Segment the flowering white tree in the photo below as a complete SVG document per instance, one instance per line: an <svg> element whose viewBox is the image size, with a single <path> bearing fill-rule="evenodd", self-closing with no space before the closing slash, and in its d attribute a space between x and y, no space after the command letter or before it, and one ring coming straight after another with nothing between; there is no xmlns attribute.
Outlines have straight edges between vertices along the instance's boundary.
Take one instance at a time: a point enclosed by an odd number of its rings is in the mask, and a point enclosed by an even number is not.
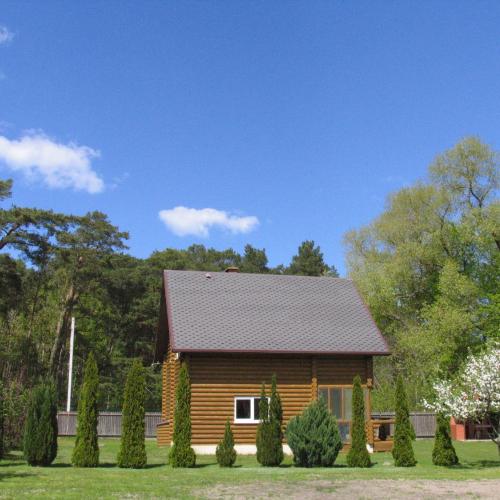
<svg viewBox="0 0 500 500"><path fill-rule="evenodd" d="M496 343L491 346L483 353L469 356L459 374L453 381L447 380L438 381L434 386L436 397L433 402L423 401L426 407L446 416L452 416L460 420L471 420L477 422L486 422L489 426L490 437L497 444L500 455L500 344Z"/></svg>

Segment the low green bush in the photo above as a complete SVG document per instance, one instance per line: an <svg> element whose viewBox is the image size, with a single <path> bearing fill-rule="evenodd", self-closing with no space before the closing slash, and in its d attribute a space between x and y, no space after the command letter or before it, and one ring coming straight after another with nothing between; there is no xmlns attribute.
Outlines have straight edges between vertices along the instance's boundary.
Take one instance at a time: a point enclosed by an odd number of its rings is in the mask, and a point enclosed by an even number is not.
<svg viewBox="0 0 500 500"><path fill-rule="evenodd" d="M235 463L237 454L234 448L234 439L230 424L229 419L227 419L225 427L225 431L223 440L219 444L216 449L216 457L218 464L222 467L232 467Z"/></svg>
<svg viewBox="0 0 500 500"><path fill-rule="evenodd" d="M334 416L329 413L325 400L321 398L313 402L299 415L291 419L287 427L286 432L287 441L293 453L293 460L295 465L303 467L313 467L317 466L328 467L333 465L342 446L341 438L336 420Z"/></svg>

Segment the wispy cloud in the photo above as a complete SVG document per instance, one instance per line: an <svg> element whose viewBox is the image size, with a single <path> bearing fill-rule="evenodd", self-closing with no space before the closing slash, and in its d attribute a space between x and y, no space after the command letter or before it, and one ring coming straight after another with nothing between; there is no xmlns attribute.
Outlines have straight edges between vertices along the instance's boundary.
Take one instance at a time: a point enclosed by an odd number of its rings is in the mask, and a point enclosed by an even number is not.
<svg viewBox="0 0 500 500"><path fill-rule="evenodd" d="M14 34L5 26L0 25L0 45L6 44L10 42L14 37Z"/></svg>
<svg viewBox="0 0 500 500"><path fill-rule="evenodd" d="M63 144L56 142L41 132L28 133L16 140L12 140L0 134L0 164L3 163L9 170L21 172L27 178L31 180L41 179L49 188L70 188L95 193L103 192L104 182L92 167L92 160L100 156L99 151L86 146L80 146L74 143Z"/></svg>
<svg viewBox="0 0 500 500"><path fill-rule="evenodd" d="M211 228L215 227L224 229L236 234L241 233L248 233L257 227L259 223L258 217L252 216L239 216L223 211L212 208L195 209L181 206L171 209L159 211L159 216L166 226L175 234L179 236L193 235L203 237L207 237Z"/></svg>

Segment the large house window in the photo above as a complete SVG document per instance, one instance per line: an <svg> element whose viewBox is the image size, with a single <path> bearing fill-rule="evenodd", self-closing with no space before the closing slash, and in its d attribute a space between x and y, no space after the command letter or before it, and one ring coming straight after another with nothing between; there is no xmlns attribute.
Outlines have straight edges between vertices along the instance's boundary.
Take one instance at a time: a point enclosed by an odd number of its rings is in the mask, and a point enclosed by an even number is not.
<svg viewBox="0 0 500 500"><path fill-rule="evenodd" d="M234 423L259 423L260 419L259 408L260 397L244 396L240 397L236 397L234 401Z"/></svg>
<svg viewBox="0 0 500 500"><path fill-rule="evenodd" d="M350 431L352 415L352 386L318 386L318 397L325 400L331 413L336 417L342 441L345 442L350 441ZM365 418L368 419L368 389L364 387L365 401Z"/></svg>

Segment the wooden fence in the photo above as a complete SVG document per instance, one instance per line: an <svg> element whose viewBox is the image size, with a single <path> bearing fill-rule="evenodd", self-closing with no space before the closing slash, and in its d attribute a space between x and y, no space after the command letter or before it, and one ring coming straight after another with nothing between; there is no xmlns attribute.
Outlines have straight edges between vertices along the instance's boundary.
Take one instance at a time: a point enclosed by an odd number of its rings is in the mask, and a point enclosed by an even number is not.
<svg viewBox="0 0 500 500"><path fill-rule="evenodd" d="M435 432L436 424L436 417L434 413L412 412L410 416L417 438L433 437ZM121 422L122 416L120 412L102 412L99 414L98 427L98 432L99 436L117 437L121 435ZM74 436L76 433L76 428L77 412L71 412L69 413L63 412L58 413L58 425L59 435L64 436ZM156 437L156 428L161 420L161 413L146 413L145 419L146 429L146 437ZM383 412L381 413L373 413L372 418L381 420L394 418L395 414L392 412ZM390 434L393 435L394 431L393 425L391 424Z"/></svg>
<svg viewBox="0 0 500 500"><path fill-rule="evenodd" d="M410 419L415 430L416 438L423 438L434 437L436 426L436 416L434 413L418 412L410 412ZM372 418L380 420L388 419L392 419L396 416L394 412L382 412L378 413L372 413ZM393 435L394 431L394 425L391 423L390 434Z"/></svg>
<svg viewBox="0 0 500 500"><path fill-rule="evenodd" d="M121 435L121 425L122 417L121 412L100 412L98 420L98 435L104 437L116 437ZM77 412L58 412L58 431L60 436L73 436L76 434ZM146 437L156 437L156 428L161 420L161 413L145 413L145 433Z"/></svg>

